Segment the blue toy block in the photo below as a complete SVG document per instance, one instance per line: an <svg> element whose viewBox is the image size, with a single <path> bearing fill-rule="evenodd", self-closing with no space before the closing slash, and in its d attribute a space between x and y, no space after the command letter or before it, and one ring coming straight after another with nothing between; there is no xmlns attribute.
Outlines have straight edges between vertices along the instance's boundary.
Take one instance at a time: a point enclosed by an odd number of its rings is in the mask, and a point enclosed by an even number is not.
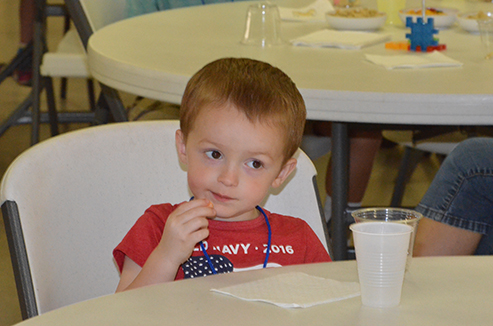
<svg viewBox="0 0 493 326"><path fill-rule="evenodd" d="M438 30L434 28L434 19L429 16L425 24L422 17L418 17L416 22L413 22L412 17L407 17L406 22L406 27L411 28L411 33L406 34L406 38L410 39L410 50L415 51L426 51L428 47L434 47L438 46L438 39L434 38L433 34L437 34Z"/></svg>

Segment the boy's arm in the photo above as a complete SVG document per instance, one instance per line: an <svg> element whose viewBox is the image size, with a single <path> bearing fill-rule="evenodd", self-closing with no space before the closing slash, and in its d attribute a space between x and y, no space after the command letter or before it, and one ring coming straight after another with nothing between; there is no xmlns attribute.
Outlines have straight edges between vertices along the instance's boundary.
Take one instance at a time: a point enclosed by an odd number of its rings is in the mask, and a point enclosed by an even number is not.
<svg viewBox="0 0 493 326"><path fill-rule="evenodd" d="M154 253L149 256L144 267L141 267L126 255L125 258L123 268L120 277L120 281L117 287L116 292L142 287L148 285L166 282L173 281L176 275L179 265L175 266L160 259L159 255Z"/></svg>
<svg viewBox="0 0 493 326"><path fill-rule="evenodd" d="M212 205L208 200L198 199L180 205L168 218L166 222L161 240L157 246L150 255L142 267L126 256L125 257L120 280L116 292L158 283L173 281L180 265L189 258L196 244L208 236L208 224L207 217L214 217L216 213Z"/></svg>

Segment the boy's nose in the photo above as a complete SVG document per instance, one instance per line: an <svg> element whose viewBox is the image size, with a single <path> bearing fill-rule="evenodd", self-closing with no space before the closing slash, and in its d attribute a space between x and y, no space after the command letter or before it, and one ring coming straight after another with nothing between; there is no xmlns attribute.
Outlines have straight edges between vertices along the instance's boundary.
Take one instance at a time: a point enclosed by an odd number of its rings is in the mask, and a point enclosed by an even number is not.
<svg viewBox="0 0 493 326"><path fill-rule="evenodd" d="M238 184L238 172L234 167L228 166L224 166L219 176L218 177L218 181L226 186L230 187L239 185Z"/></svg>

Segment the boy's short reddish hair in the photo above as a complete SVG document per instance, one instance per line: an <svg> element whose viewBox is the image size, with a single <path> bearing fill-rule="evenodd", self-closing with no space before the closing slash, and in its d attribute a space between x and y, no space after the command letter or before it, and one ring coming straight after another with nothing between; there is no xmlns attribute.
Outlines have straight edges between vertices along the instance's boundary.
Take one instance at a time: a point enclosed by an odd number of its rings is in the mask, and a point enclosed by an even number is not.
<svg viewBox="0 0 493 326"><path fill-rule="evenodd" d="M271 123L283 130L285 137L284 161L291 157L300 145L306 118L306 108L302 97L292 80L283 72L267 63L251 59L237 58L224 58L209 63L196 73L188 82L182 100L180 112L180 127L183 133L185 140L192 129L199 111L205 108L212 108L230 104L245 114L251 122Z"/></svg>

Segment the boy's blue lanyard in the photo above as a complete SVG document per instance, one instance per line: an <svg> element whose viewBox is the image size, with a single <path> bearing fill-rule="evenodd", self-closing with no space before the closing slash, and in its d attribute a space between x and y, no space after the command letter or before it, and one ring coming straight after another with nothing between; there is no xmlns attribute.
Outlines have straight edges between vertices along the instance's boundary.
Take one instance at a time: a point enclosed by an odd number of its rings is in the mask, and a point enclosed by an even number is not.
<svg viewBox="0 0 493 326"><path fill-rule="evenodd" d="M264 211L260 206L256 206L256 209L260 211L264 217L268 230L268 240L265 259L263 264L263 268L266 268L267 266L268 261L270 253L271 244L272 232L270 224L267 216ZM202 241L199 242L202 251L204 255L213 274L217 274L211 259L206 250ZM194 198L193 196L191 200Z"/></svg>

